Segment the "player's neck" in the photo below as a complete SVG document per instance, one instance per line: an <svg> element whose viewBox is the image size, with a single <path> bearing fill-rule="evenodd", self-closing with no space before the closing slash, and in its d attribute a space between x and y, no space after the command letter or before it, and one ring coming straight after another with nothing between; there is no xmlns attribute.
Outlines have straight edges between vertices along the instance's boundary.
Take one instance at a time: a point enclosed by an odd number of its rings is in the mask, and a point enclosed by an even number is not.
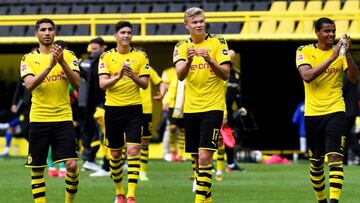
<svg viewBox="0 0 360 203"><path fill-rule="evenodd" d="M129 46L124 46L118 45L116 48L117 52L121 54L126 54L130 52L131 51L131 47Z"/></svg>
<svg viewBox="0 0 360 203"><path fill-rule="evenodd" d="M39 52L43 54L50 54L51 53L51 49L52 45L46 45L40 44L39 47Z"/></svg>
<svg viewBox="0 0 360 203"><path fill-rule="evenodd" d="M191 39L194 44L198 44L202 42L206 39L206 33L199 35L193 35L192 34Z"/></svg>
<svg viewBox="0 0 360 203"><path fill-rule="evenodd" d="M332 47L333 46L325 43L323 43L317 42L316 45L317 48L321 50L326 51L330 50Z"/></svg>

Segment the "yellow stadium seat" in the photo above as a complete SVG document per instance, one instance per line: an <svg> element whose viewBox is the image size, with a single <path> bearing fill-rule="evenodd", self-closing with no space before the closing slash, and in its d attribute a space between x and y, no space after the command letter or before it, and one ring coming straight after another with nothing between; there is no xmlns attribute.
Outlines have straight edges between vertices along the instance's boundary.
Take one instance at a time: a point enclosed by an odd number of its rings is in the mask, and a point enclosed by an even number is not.
<svg viewBox="0 0 360 203"><path fill-rule="evenodd" d="M340 10L341 6L341 4L340 0L327 0L329 1L325 1L325 4L323 10L327 11L332 10L330 11L335 11Z"/></svg>
<svg viewBox="0 0 360 203"><path fill-rule="evenodd" d="M275 20L264 20L261 25L260 29L259 30L259 34L268 34L275 33L277 24L277 21ZM286 11L287 7L287 1L274 1L271 6L270 8L270 12L282 11Z"/></svg>
<svg viewBox="0 0 360 203"><path fill-rule="evenodd" d="M276 33L283 34L291 34L294 32L295 26L295 20L291 19L288 19L280 21L279 25L276 31ZM303 1L291 1L289 7L288 6L288 11L303 11L305 6L305 2Z"/></svg>
<svg viewBox="0 0 360 203"><path fill-rule="evenodd" d="M301 22L300 21L295 31L296 34L305 33L305 34L309 34L313 32L314 30L313 21L311 20L305 20ZM312 1L308 1L305 8L306 11L318 11L322 10L322 1L320 0L316 0Z"/></svg>
<svg viewBox="0 0 360 203"><path fill-rule="evenodd" d="M359 10L360 6L360 2L357 0L347 0L344 4L342 11L343 10ZM348 31L347 29L347 33L351 35L352 34L359 33L359 22L352 20L352 23L351 21ZM338 26L338 22L337 22L336 26L337 24L337 28ZM340 34L340 33L338 30L337 32Z"/></svg>

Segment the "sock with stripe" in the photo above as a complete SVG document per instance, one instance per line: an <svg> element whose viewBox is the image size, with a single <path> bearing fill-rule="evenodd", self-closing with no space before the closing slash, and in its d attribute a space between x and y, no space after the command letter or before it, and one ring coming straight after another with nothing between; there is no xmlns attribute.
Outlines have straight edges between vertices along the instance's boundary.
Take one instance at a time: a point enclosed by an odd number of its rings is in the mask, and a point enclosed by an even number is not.
<svg viewBox="0 0 360 203"><path fill-rule="evenodd" d="M178 139L178 157L184 158L185 146L185 129L183 128L179 128Z"/></svg>
<svg viewBox="0 0 360 203"><path fill-rule="evenodd" d="M140 160L139 155L131 156L128 155L128 188L127 197L134 197L135 199L135 194L139 177L140 164Z"/></svg>
<svg viewBox="0 0 360 203"><path fill-rule="evenodd" d="M41 171L34 171L34 169L32 169L31 174L32 193L33 194L34 202L37 203L46 203L46 199L45 192L46 192L44 174L44 169Z"/></svg>
<svg viewBox="0 0 360 203"><path fill-rule="evenodd" d="M211 189L212 179L212 164L208 164L206 165L199 165L198 173L196 181L196 190L195 203L199 203L201 202L203 203L206 199L210 199L211 197L211 192L210 194Z"/></svg>
<svg viewBox="0 0 360 203"><path fill-rule="evenodd" d="M74 172L71 172L67 170L66 179L65 177L66 187L66 203L73 203L75 199L75 196L77 192L79 181L79 169L77 168L78 169Z"/></svg>
<svg viewBox="0 0 360 203"><path fill-rule="evenodd" d="M310 164L310 176L312 184L315 194L316 197L319 202L322 201L326 200L325 182L324 169L324 162L318 161L311 161Z"/></svg>
<svg viewBox="0 0 360 203"><path fill-rule="evenodd" d="M122 183L123 175L123 160L120 156L120 158L113 158L112 156L109 162L111 175L111 176L115 184L116 195L124 195L125 193Z"/></svg>
<svg viewBox="0 0 360 203"><path fill-rule="evenodd" d="M147 145L146 146L142 146L140 152L140 172L145 172L147 171L149 156L149 149Z"/></svg>
<svg viewBox="0 0 360 203"><path fill-rule="evenodd" d="M337 162L331 162L327 165L329 165L329 175L330 195L330 201L331 203L335 203L339 201L342 191L342 187L344 179L344 177L343 162L341 161Z"/></svg>
<svg viewBox="0 0 360 203"><path fill-rule="evenodd" d="M219 171L223 171L224 169L224 162L225 150L225 146L223 143L223 145L218 147L217 154L217 163L216 170Z"/></svg>

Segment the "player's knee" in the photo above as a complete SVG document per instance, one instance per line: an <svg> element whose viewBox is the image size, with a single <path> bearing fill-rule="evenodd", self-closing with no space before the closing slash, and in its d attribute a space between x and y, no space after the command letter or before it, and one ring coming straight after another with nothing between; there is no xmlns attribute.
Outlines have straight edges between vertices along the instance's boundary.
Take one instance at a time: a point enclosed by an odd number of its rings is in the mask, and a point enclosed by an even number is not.
<svg viewBox="0 0 360 203"><path fill-rule="evenodd" d="M310 161L312 166L317 167L319 167L323 165L324 163L324 161L322 160L312 160Z"/></svg>
<svg viewBox="0 0 360 203"><path fill-rule="evenodd" d="M139 154L140 152L140 145L129 145L127 149L128 156L135 156Z"/></svg>
<svg viewBox="0 0 360 203"><path fill-rule="evenodd" d="M177 127L175 125L171 125L169 128L170 133L176 133L176 131Z"/></svg>
<svg viewBox="0 0 360 203"><path fill-rule="evenodd" d="M343 156L342 156L338 154L328 154L328 160L329 164L331 162L339 162L343 160Z"/></svg>
<svg viewBox="0 0 360 203"><path fill-rule="evenodd" d="M73 160L70 160L66 161L66 167L67 171L72 172L73 172L73 173L77 171L77 161Z"/></svg>
<svg viewBox="0 0 360 203"><path fill-rule="evenodd" d="M117 159L121 158L121 151L119 150L112 150L111 152L111 156L115 159Z"/></svg>

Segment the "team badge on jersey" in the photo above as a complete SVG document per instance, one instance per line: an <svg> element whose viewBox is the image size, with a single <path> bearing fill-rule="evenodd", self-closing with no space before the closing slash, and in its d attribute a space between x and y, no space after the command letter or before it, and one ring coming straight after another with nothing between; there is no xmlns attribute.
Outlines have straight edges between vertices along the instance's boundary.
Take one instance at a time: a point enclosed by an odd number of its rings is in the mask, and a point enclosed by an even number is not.
<svg viewBox="0 0 360 203"><path fill-rule="evenodd" d="M297 60L300 61L304 61L304 54L303 53L299 53L297 56Z"/></svg>
<svg viewBox="0 0 360 203"><path fill-rule="evenodd" d="M228 55L228 50L224 49L223 49L222 53L224 54L222 55Z"/></svg>
<svg viewBox="0 0 360 203"><path fill-rule="evenodd" d="M99 66L99 67L101 70L106 68L106 66L104 62L101 62Z"/></svg>
<svg viewBox="0 0 360 203"><path fill-rule="evenodd" d="M22 67L20 69L21 73L25 72L27 70L27 66L28 65L24 64L20 66Z"/></svg>
<svg viewBox="0 0 360 203"><path fill-rule="evenodd" d="M73 64L74 66L78 66L78 62L75 60L74 59Z"/></svg>
<svg viewBox="0 0 360 203"><path fill-rule="evenodd" d="M149 69L150 67L149 63L148 65L147 63L145 66L146 69Z"/></svg>

